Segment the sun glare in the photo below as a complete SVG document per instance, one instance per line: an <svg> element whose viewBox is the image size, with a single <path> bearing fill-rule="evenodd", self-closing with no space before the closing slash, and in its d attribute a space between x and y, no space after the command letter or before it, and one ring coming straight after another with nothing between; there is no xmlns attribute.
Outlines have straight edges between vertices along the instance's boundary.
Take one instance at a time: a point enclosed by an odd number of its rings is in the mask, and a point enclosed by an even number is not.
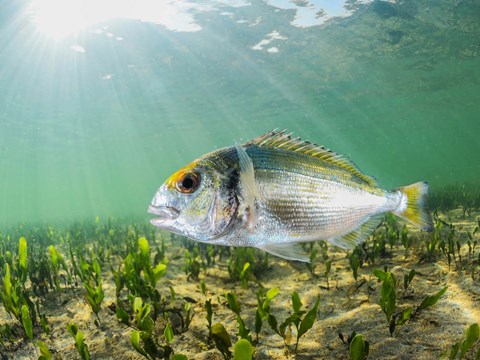
<svg viewBox="0 0 480 360"><path fill-rule="evenodd" d="M102 11L100 11L102 3L101 1L97 1L94 8L91 1L74 0L33 0L31 8L32 19L40 31L56 39L60 39L69 35L76 33L89 26L106 19L102 18Z"/></svg>
<svg viewBox="0 0 480 360"><path fill-rule="evenodd" d="M173 31L197 31L201 29L196 23L190 10L199 6L183 0L32 0L30 8L31 19L36 25L40 31L55 39L60 39L79 32L91 26L116 18L134 19L163 25Z"/></svg>

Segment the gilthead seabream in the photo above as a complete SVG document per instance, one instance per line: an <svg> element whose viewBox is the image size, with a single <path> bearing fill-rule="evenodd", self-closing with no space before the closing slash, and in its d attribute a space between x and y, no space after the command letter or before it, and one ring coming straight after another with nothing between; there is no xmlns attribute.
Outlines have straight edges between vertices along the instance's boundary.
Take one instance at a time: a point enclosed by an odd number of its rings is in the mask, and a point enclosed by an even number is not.
<svg viewBox="0 0 480 360"><path fill-rule="evenodd" d="M158 216L150 221L153 225L201 242L218 245L255 247L286 259L302 261L309 261L299 243L323 239L343 248L352 248L365 240L380 223L385 213L390 212L427 231L432 229L432 219L424 209L424 203L428 189L427 183L421 182L389 191L378 187L374 179L364 174L349 160L323 147L291 136L283 131L272 131L244 144L219 149L203 156L171 175L157 191L147 211Z"/></svg>

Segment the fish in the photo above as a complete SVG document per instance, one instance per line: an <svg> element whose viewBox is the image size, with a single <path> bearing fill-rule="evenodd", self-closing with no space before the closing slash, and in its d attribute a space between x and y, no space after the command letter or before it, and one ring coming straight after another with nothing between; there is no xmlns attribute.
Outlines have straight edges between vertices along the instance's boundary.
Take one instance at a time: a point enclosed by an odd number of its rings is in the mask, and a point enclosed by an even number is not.
<svg viewBox="0 0 480 360"><path fill-rule="evenodd" d="M367 239L374 229L380 225L386 213L391 213L425 231L432 231L433 225L431 217L425 207L429 184L425 180L391 190L380 188L375 179L365 174L349 159L326 148L293 136L285 130L273 130L248 142L219 149L202 156L174 173L158 188L147 211L157 217L150 219L152 225L203 243L236 247L254 247L288 260L309 262L309 258L302 247L302 243L323 240L344 249L352 249Z"/></svg>

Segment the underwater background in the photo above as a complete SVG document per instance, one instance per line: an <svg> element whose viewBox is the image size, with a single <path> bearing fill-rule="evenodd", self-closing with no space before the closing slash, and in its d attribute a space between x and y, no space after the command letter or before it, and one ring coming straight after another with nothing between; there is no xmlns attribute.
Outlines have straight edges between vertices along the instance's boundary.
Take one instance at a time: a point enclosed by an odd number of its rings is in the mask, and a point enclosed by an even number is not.
<svg viewBox="0 0 480 360"><path fill-rule="evenodd" d="M0 356L1 360L126 359L213 360L412 359L480 359L480 158L480 0L211 0L0 0ZM321 240L301 245L310 262L288 261L255 248L218 246L198 242L152 227L146 210L157 188L176 170L212 150L250 140L273 129L284 129L348 157L387 190L422 180L430 182L428 205L434 226L431 232L416 229L388 213L364 242L347 251Z"/></svg>
<svg viewBox="0 0 480 360"><path fill-rule="evenodd" d="M434 189L449 184L478 183L480 172L479 150L480 120L480 4L477 0L442 1L324 1L248 0L111 2L36 0L32 2L1 0L0 13L0 226L4 227L21 222L65 221L107 216L146 218L146 209L156 189L170 173L208 151L248 140L272 129L281 127L351 158L365 173L376 177L386 189L426 179Z"/></svg>

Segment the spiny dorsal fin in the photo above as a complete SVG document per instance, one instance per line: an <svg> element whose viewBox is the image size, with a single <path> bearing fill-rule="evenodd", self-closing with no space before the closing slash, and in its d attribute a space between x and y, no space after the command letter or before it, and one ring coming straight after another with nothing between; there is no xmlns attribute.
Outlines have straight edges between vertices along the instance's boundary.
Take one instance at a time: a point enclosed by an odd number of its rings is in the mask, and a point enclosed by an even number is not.
<svg viewBox="0 0 480 360"><path fill-rule="evenodd" d="M263 147L269 147L292 151L318 158L325 161L338 166L348 171L364 181L371 186L377 186L375 179L362 173L355 164L348 159L322 146L317 145L308 141L303 140L299 137L291 137L292 133L286 133L285 129L281 130L273 130L246 143L245 146L250 145L255 145Z"/></svg>

